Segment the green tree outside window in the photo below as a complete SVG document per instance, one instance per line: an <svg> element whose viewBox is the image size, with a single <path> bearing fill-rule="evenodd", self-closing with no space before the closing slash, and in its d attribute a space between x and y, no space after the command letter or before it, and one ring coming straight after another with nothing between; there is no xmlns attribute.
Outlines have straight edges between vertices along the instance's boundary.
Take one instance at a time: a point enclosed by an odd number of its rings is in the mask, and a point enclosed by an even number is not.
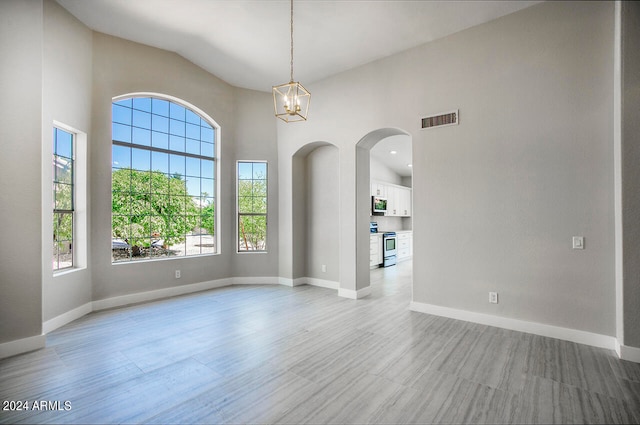
<svg viewBox="0 0 640 425"><path fill-rule="evenodd" d="M253 162L239 161L238 166L238 252L259 251L266 251L267 229L267 162Z"/></svg>
<svg viewBox="0 0 640 425"><path fill-rule="evenodd" d="M171 100L154 97L133 97L114 101L112 109L112 261L124 261L148 257L185 256L215 253L215 231L216 197L215 180L217 129L208 121L187 107Z"/></svg>

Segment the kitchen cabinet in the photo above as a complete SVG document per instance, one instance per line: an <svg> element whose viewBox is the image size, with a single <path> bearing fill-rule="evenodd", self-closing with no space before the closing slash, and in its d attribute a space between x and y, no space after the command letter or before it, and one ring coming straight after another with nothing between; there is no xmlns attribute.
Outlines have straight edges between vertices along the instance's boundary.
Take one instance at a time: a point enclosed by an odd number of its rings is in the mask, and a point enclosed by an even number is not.
<svg viewBox="0 0 640 425"><path fill-rule="evenodd" d="M395 186L387 186L387 211L385 216L393 216L391 217L399 216L398 211L399 213L398 202L398 192Z"/></svg>
<svg viewBox="0 0 640 425"><path fill-rule="evenodd" d="M403 217L411 217L411 188L394 185L389 185L386 187L387 199L388 203L386 216Z"/></svg>
<svg viewBox="0 0 640 425"><path fill-rule="evenodd" d="M409 188L400 187L396 188L397 192L397 210L399 215L404 217L408 217L412 215L411 213L412 209L411 200L411 194L412 190Z"/></svg>
<svg viewBox="0 0 640 425"><path fill-rule="evenodd" d="M371 182L371 196L376 196L384 198L387 198L387 185L383 183L377 182Z"/></svg>
<svg viewBox="0 0 640 425"><path fill-rule="evenodd" d="M381 264L383 260L382 255L382 234L370 234L370 267L377 267Z"/></svg>
<svg viewBox="0 0 640 425"><path fill-rule="evenodd" d="M397 231L397 242L398 246L397 250L397 260L400 261L408 259L412 257L412 231Z"/></svg>
<svg viewBox="0 0 640 425"><path fill-rule="evenodd" d="M412 189L408 187L382 182L372 181L370 185L371 196L376 196L387 199L387 212L383 215L393 217L410 217L412 214Z"/></svg>
<svg viewBox="0 0 640 425"><path fill-rule="evenodd" d="M412 231L396 231L397 239L397 261L406 260L412 258ZM382 240L382 233L370 234L370 268L374 268L378 267L383 263Z"/></svg>

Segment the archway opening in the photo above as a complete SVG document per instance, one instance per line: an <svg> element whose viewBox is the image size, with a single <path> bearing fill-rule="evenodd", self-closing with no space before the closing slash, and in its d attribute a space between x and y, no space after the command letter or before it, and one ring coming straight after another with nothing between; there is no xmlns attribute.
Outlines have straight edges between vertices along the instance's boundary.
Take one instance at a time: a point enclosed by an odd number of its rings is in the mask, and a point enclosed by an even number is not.
<svg viewBox="0 0 640 425"><path fill-rule="evenodd" d="M336 146L327 142L313 142L302 147L292 156L292 218L293 222L292 255L292 276L294 285L307 284L335 289L339 288L340 251L337 224L339 220L339 152Z"/></svg>
<svg viewBox="0 0 640 425"><path fill-rule="evenodd" d="M384 175L393 172L393 166L389 165L383 174L377 170L371 170L371 164L379 164L381 160L377 154L372 162L372 149L379 144L390 146L394 143L405 142L412 146L412 137L410 133L398 128L382 128L373 131L364 136L356 145L356 270L357 290L364 292L370 292L363 289L370 287L371 254L370 241L370 223L372 219L371 198L372 194L371 189L372 175L379 180L392 180ZM396 217L396 213L388 216L380 216L388 227L380 230L396 231L402 228L411 227L411 217L404 224L401 218L395 219L386 218L392 216ZM397 180L388 183L403 183L401 178L405 177L405 182L411 182L411 173L401 173L405 175L397 175ZM388 155L394 155L389 149ZM408 167L410 161L404 165Z"/></svg>

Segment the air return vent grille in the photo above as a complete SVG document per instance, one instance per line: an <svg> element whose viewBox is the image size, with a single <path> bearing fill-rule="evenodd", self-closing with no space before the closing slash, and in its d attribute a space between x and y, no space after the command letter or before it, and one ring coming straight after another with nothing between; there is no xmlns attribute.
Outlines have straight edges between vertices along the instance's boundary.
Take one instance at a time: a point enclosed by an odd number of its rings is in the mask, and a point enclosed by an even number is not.
<svg viewBox="0 0 640 425"><path fill-rule="evenodd" d="M457 125L459 121L459 113L458 109L453 111L447 112L434 115L427 117L421 119L421 129L427 129L437 127L448 126L453 125Z"/></svg>

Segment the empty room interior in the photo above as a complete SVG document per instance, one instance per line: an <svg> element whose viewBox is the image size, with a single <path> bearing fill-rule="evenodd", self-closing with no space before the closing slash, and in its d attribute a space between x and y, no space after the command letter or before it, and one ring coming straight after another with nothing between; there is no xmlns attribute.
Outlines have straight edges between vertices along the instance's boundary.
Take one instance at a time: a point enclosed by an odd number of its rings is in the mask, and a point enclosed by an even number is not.
<svg viewBox="0 0 640 425"><path fill-rule="evenodd" d="M565 1L135 0L1 0L0 5L1 104L0 219L4 236L0 248L0 423L640 423L640 3L629 1Z"/></svg>

